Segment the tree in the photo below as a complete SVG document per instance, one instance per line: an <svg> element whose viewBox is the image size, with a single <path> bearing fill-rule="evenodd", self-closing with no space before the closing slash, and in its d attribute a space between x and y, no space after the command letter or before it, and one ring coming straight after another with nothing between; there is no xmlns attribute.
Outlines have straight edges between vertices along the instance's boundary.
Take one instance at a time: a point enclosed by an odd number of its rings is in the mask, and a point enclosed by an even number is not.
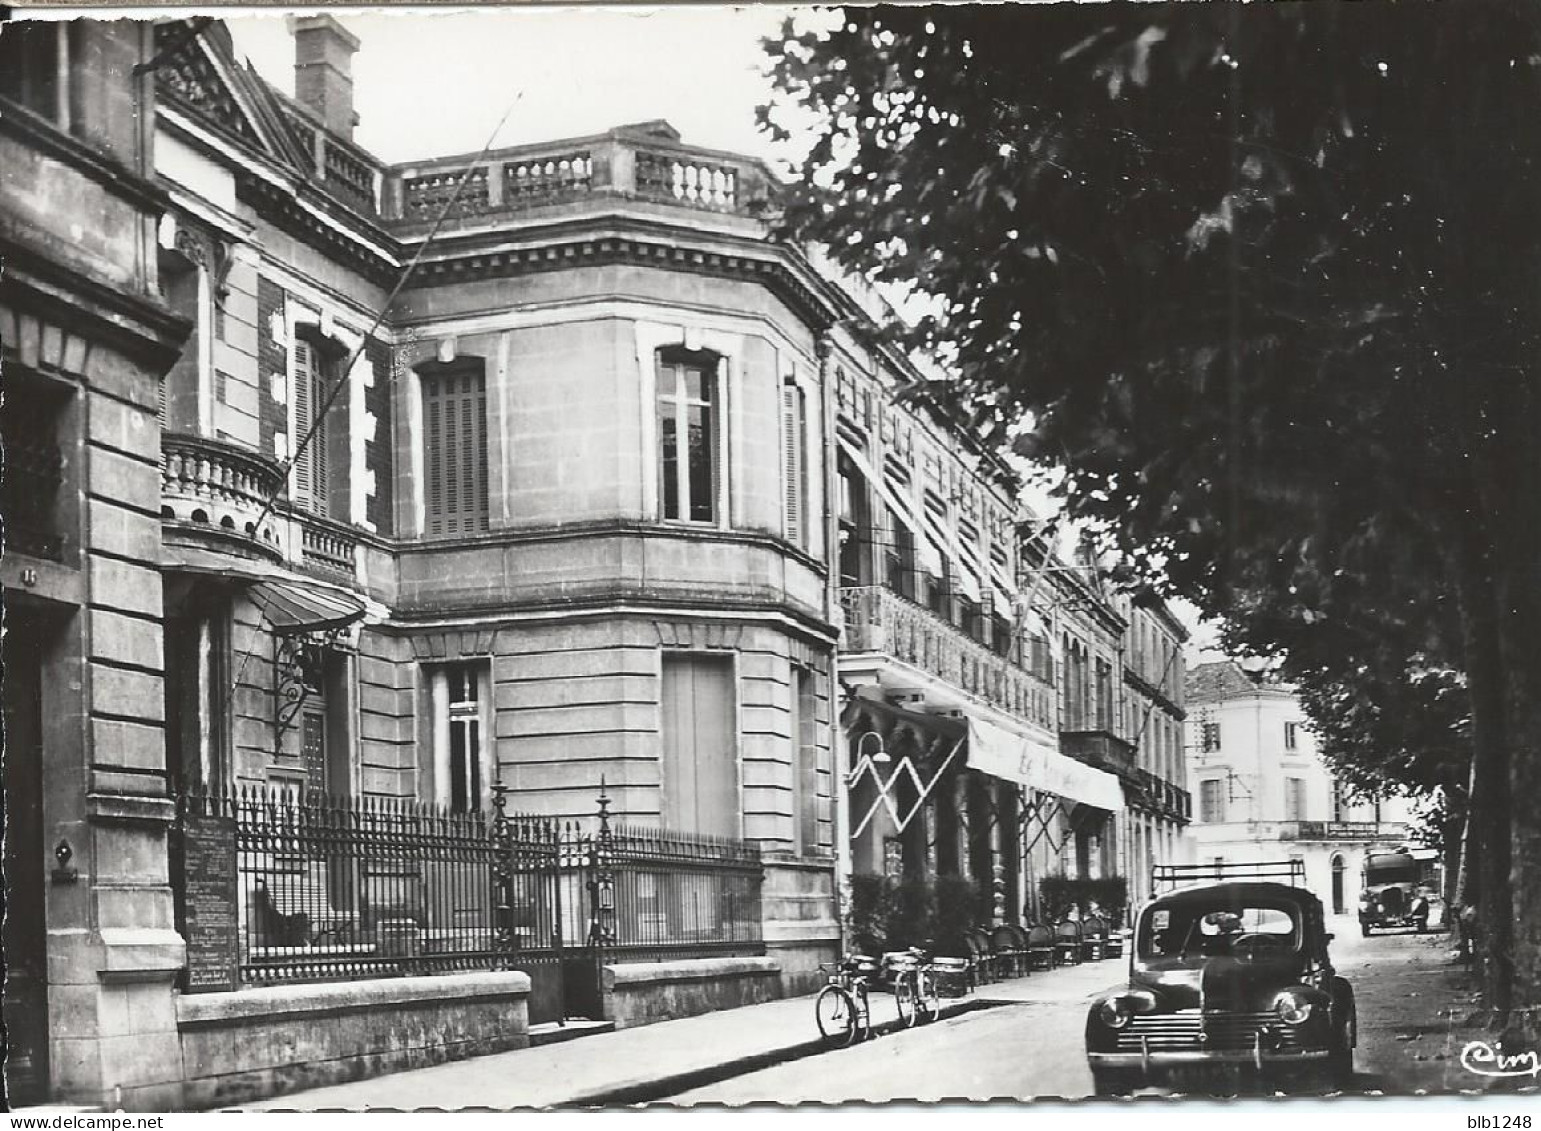
<svg viewBox="0 0 1541 1131"><path fill-rule="evenodd" d="M1117 532L1129 563L1206 610L1243 622L1260 609L1306 627L1349 603L1340 571L1367 554L1418 580L1413 591L1452 595L1471 702L1476 806L1486 819L1481 853L1488 1003L1501 1011L1541 988L1541 884L1509 880L1541 870L1541 806L1508 804L1541 791L1541 532L1533 502L1541 493L1537 185L1541 137L1531 124L1541 100L1541 9L1520 0L1389 4L999 5L849 9L837 29L769 42L780 107L813 111L821 125L786 215L790 231L826 245L845 268L933 296L933 312L899 333L904 345L941 356L957 376L945 391L999 440L1031 424L1022 452L1063 464L1069 510Z"/></svg>

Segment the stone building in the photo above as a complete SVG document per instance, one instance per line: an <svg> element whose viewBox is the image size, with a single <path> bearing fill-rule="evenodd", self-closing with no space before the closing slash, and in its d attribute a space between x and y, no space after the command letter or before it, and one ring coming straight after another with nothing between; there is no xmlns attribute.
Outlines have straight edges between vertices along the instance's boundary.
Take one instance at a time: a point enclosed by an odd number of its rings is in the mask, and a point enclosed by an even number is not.
<svg viewBox="0 0 1541 1131"><path fill-rule="evenodd" d="M1151 895L1151 867L1157 864L1186 862L1189 850L1184 834L1191 808L1180 750L1185 629L1158 600L1135 601L1109 588L1090 556L1080 552L1068 563L1051 556L1028 583L1037 618L1056 648L1058 740L1065 755L1116 778L1123 803L1111 808L1084 804L1051 806L1034 825L1033 872L1079 878L1124 878L1131 911Z"/></svg>
<svg viewBox="0 0 1541 1131"><path fill-rule="evenodd" d="M215 1103L378 1067L505 1047L575 1008L561 951L626 918L659 974L609 980L633 986L668 978L673 955L722 992L700 1008L808 989L837 947L834 652L839 608L829 561L831 327L861 313L799 250L767 236L772 177L758 161L689 147L662 121L546 144L388 166L354 143L351 62L359 42L329 15L295 21L297 99L286 98L236 57L226 28L206 19L8 28L4 41L5 244L7 724L16 746L6 774L18 903L38 912L9 918L14 1016L11 1080L29 1095L157 1108ZM603 796L608 818L660 862L611 903L609 868L575 852ZM556 830L541 861L512 879L492 866L485 815L505 804L527 828ZM539 951L555 982L487 968L492 945ZM240 857L234 900L209 909L210 853ZM371 1024L300 1026L342 1000ZM370 1026L394 1034L384 1057L360 1045Z"/></svg>
<svg viewBox="0 0 1541 1131"><path fill-rule="evenodd" d="M897 383L912 376L901 360L838 335L832 353L839 533L839 583L844 622L838 665L845 702L843 720L850 876L895 884L971 883L980 898L979 922L1019 921L1031 880L1024 869L1023 830L1049 768L1059 770L1058 788L1072 792L1112 788L1111 780L1059 754L1049 641L1034 633L1018 599L1018 482L1013 473L935 405L898 402Z"/></svg>
<svg viewBox="0 0 1541 1131"><path fill-rule="evenodd" d="M156 223L170 202L152 167L153 79L130 77L153 54L152 31L146 24L82 21L6 27L0 40L0 362L3 366L4 607L6 1071L13 1103L35 1102L52 1093L111 1099L113 1083L125 1084L125 1102L154 1106L164 1095L142 1069L145 1058L179 1059L170 987L184 963L167 870L167 835L173 819L162 741L163 712L157 391L190 328L158 298Z"/></svg>
<svg viewBox="0 0 1541 1131"><path fill-rule="evenodd" d="M1189 673L1185 755L1195 795L1193 838L1196 863L1301 860L1308 883L1334 914L1354 914L1363 884L1363 865L1368 852L1393 850L1408 843L1412 815L1407 798L1364 799L1352 796L1317 754L1316 740L1290 687L1249 674L1232 661L1201 664Z"/></svg>

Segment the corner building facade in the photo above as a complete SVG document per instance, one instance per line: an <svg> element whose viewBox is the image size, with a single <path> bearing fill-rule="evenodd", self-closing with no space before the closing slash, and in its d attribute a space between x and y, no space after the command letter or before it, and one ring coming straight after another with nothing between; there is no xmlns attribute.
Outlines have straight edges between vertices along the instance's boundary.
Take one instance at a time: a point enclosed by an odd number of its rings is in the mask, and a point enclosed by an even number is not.
<svg viewBox="0 0 1541 1131"><path fill-rule="evenodd" d="M0 136L9 156L4 200L7 493L7 876L13 895L6 1011L12 1052L6 1075L18 1097L158 1109L215 1104L528 1042L532 1023L596 1012L636 1024L660 1001L696 1010L808 991L837 950L834 656L838 600L830 573L827 334L860 310L764 222L776 186L760 162L686 146L665 122L553 143L388 167L352 141L351 60L359 42L328 15L296 20L297 101L243 66L219 22L46 26L7 39ZM629 978L597 974L591 1003L546 994L513 948L563 971L562 938L584 940L590 903L648 927ZM508 877L492 854L505 809L546 829L590 830L600 809L633 853L633 904L600 906L613 876L562 832L524 872ZM197 893L229 883L211 916Z"/></svg>

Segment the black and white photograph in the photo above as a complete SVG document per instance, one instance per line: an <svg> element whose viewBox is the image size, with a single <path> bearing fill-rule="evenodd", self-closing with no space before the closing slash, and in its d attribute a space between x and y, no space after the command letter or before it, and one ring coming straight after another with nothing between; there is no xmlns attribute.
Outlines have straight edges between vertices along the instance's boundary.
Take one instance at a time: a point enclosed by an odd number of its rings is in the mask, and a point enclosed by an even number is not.
<svg viewBox="0 0 1541 1131"><path fill-rule="evenodd" d="M1450 1126L1524 1130L1541 1114L1541 8L1531 0L1021 3L11 8L0 15L0 518L3 522L4 1107L18 1126L91 1127L98 1113L540 1111L1006 1103L1026 1116L1126 1119L1293 1103L1296 1118L1441 1111Z"/></svg>

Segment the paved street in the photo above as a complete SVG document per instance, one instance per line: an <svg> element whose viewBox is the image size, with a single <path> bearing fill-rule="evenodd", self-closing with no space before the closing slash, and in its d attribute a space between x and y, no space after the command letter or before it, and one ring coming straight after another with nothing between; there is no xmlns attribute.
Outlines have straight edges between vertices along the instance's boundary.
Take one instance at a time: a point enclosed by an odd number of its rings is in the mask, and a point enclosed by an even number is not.
<svg viewBox="0 0 1541 1131"><path fill-rule="evenodd" d="M271 1109L454 1108L508 1108L660 1102L672 1105L1021 1098L1086 1097L1092 1090L1084 1055L1083 1025L1089 1000L1123 980L1126 961L1106 960L982 986L959 1011L925 1027L885 1033L847 1050L820 1049L808 997L726 1011L275 1098L252 1106ZM1382 935L1362 940L1353 919L1332 922L1336 963L1356 988L1360 1021L1357 1091L1453 1091L1481 1084L1462 1075L1455 1055L1462 1036L1441 1029L1440 1011L1457 1001L1444 936ZM892 1021L891 997L874 998L874 1021Z"/></svg>
<svg viewBox="0 0 1541 1131"><path fill-rule="evenodd" d="M1107 960L1000 987L981 987L980 999L1012 999L924 1028L893 1034L853 1047L781 1065L671 1097L673 1104L719 1103L728 1105L792 1099L823 1102L1054 1097L1076 1098L1091 1095L1092 1081L1085 1062L1083 1028L1089 1002L1101 991L1119 982L1126 963ZM1411 1091L1395 1036L1408 1027L1405 1016L1419 985L1428 986L1427 965L1447 946L1442 938L1394 934L1362 939L1352 918L1335 920L1334 961L1357 990L1361 1032L1357 1090Z"/></svg>

